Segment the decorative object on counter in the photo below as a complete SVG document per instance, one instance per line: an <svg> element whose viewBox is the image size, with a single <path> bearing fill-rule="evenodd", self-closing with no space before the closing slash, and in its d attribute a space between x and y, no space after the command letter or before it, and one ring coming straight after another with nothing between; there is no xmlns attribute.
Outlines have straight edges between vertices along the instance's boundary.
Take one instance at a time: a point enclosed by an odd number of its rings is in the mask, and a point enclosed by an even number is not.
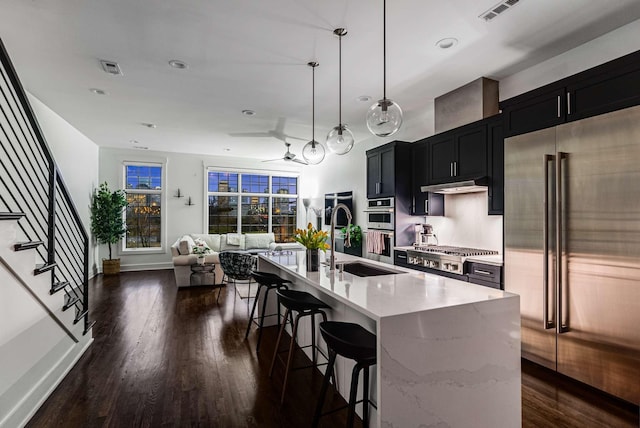
<svg viewBox="0 0 640 428"><path fill-rule="evenodd" d="M185 205L190 206L196 205L192 202L192 199L190 195L187 199L187 203L186 201Z"/></svg>
<svg viewBox="0 0 640 428"><path fill-rule="evenodd" d="M106 181L100 185L100 186L93 194L91 205L91 232L98 244L107 244L109 251L109 259L102 259L102 270L104 275L115 274L119 274L120 270L120 258L112 259L112 244L116 244L126 233L126 226L123 219L123 212L128 205L125 191L121 189L111 191Z"/></svg>
<svg viewBox="0 0 640 428"><path fill-rule="evenodd" d="M294 239L297 242L303 245L306 249L307 271L317 271L319 267L319 262L320 260L318 250L322 250L324 251L330 247L326 240L328 237L327 231L317 230L313 227L312 223L308 223L307 229L296 229Z"/></svg>
<svg viewBox="0 0 640 428"><path fill-rule="evenodd" d="M303 148L302 155L308 164L315 165L321 163L325 156L325 150L321 143L317 142L315 139L315 68L320 65L318 62L312 61L308 63L312 70L312 139Z"/></svg>
<svg viewBox="0 0 640 428"><path fill-rule="evenodd" d="M339 37L339 124L332 129L327 136L326 144L329 150L334 153L341 155L348 153L352 148L354 144L354 138L352 132L348 129L346 125L342 123L341 114L341 46L342 37L346 35L347 33L346 29L342 28L336 28L333 33Z"/></svg>
<svg viewBox="0 0 640 428"><path fill-rule="evenodd" d="M179 198L184 197L184 194L182 194L180 189L178 188L174 196L174 197Z"/></svg>
<svg viewBox="0 0 640 428"><path fill-rule="evenodd" d="M360 226L351 224L347 227L342 227L341 232L345 237L344 253L362 257L362 231ZM349 236L349 244L351 245L346 245L347 239L346 241L347 233Z"/></svg>
<svg viewBox="0 0 640 428"><path fill-rule="evenodd" d="M196 238L194 241L194 245L192 248L192 253L197 255L197 262L200 266L205 264L205 255L210 253L212 251L203 240Z"/></svg>
<svg viewBox="0 0 640 428"><path fill-rule="evenodd" d="M373 105L369 109L366 116L366 124L371 133L377 136L382 137L390 136L394 134L400 129L403 119L403 114L399 105L386 97L386 0L383 0L383 98L378 101Z"/></svg>

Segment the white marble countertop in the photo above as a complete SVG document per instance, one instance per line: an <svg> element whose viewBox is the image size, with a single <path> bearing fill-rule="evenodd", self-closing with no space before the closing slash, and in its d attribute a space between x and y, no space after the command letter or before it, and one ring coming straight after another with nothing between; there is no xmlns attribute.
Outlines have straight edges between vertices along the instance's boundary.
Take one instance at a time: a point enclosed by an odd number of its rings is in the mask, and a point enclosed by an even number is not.
<svg viewBox="0 0 640 428"><path fill-rule="evenodd" d="M283 269L294 277L340 301L352 308L376 320L383 318L430 310L434 310L515 296L513 294L483 286L378 262L341 253L336 255L337 261L359 261L402 272L398 274L364 277L359 277L346 272L340 273L336 271L332 273L327 265L321 264L318 272L307 272L305 252L299 251L292 254L275 255L261 254L260 259Z"/></svg>

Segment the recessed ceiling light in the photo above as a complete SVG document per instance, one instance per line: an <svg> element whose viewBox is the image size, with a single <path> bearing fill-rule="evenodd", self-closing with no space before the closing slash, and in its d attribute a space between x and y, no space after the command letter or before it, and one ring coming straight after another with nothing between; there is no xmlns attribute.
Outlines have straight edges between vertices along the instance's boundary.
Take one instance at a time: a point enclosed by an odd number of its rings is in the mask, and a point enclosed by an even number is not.
<svg viewBox="0 0 640 428"><path fill-rule="evenodd" d="M92 93L100 95L105 95L107 94L106 91L103 90L98 88L91 88L89 89Z"/></svg>
<svg viewBox="0 0 640 428"><path fill-rule="evenodd" d="M448 49L457 45L458 41L456 38L445 38L436 42L436 46L442 49Z"/></svg>
<svg viewBox="0 0 640 428"><path fill-rule="evenodd" d="M357 96L356 100L362 102L369 102L371 100L371 96L366 95L362 95L358 97Z"/></svg>
<svg viewBox="0 0 640 428"><path fill-rule="evenodd" d="M225 148L224 151L229 152L232 150L229 148Z"/></svg>
<svg viewBox="0 0 640 428"><path fill-rule="evenodd" d="M133 139L129 141L131 142L129 143L135 144L139 144L139 141Z"/></svg>
<svg viewBox="0 0 640 428"><path fill-rule="evenodd" d="M147 123L144 122L140 124L145 127L154 129L157 128L157 125L153 123Z"/></svg>
<svg viewBox="0 0 640 428"><path fill-rule="evenodd" d="M175 60L169 60L169 65L174 68L180 69L184 69L188 68L188 64L182 61L173 59Z"/></svg>
<svg viewBox="0 0 640 428"><path fill-rule="evenodd" d="M242 114L246 116L252 116L256 114L257 113L253 110L247 109L243 110L242 109Z"/></svg>

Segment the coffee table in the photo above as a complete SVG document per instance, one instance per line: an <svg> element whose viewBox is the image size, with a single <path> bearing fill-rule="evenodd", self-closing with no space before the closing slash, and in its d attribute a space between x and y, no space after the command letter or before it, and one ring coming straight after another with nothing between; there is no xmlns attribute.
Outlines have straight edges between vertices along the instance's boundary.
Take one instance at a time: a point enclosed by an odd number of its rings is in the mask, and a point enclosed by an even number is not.
<svg viewBox="0 0 640 428"><path fill-rule="evenodd" d="M206 263L202 264L198 263L190 264L191 271L190 278L190 285L210 286L219 287L218 295L216 299L217 304L221 293L222 284L216 284L216 278L215 269L216 265L213 263ZM207 283L207 275L212 275L213 279L212 283ZM194 284L194 279L198 280L198 284Z"/></svg>

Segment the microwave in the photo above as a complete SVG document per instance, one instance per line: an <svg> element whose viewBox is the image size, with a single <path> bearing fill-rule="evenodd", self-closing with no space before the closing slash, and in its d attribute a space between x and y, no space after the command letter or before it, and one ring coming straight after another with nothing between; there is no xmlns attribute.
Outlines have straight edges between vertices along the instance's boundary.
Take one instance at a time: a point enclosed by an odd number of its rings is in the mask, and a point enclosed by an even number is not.
<svg viewBox="0 0 640 428"><path fill-rule="evenodd" d="M394 198L382 198L380 199L372 199L368 200L368 206L365 212L367 228L371 229L394 230L395 224L395 215Z"/></svg>

